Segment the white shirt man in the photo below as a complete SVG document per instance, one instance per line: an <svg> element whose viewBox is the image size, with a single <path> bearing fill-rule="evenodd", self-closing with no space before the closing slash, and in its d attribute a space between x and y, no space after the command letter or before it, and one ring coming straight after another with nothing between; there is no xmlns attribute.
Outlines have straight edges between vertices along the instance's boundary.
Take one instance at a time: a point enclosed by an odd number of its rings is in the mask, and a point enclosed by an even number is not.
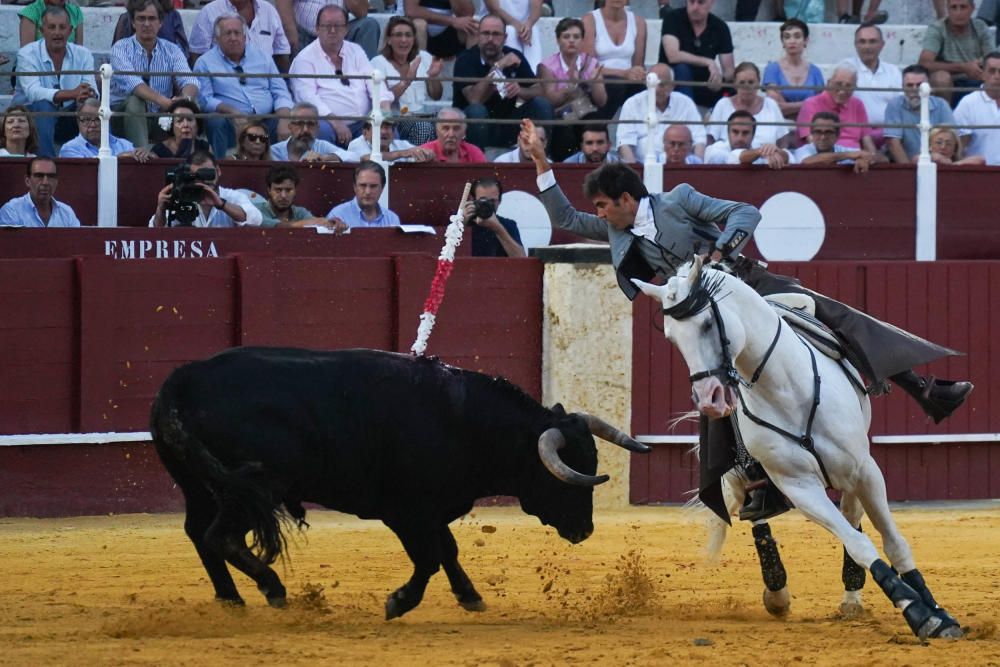
<svg viewBox="0 0 1000 667"><path fill-rule="evenodd" d="M879 91L856 90L853 95L862 101L867 113L869 123L876 127L884 122L886 104L900 93L896 92L902 87L902 74L899 67L880 58L880 54L884 46L884 42L881 31L877 26L864 26L857 29L855 33L855 46L857 55L843 60L839 63L857 71L857 88L883 88L896 89Z"/></svg>
<svg viewBox="0 0 1000 667"><path fill-rule="evenodd" d="M984 60L983 67L984 84L982 89L966 95L959 103L954 113L955 124L959 126L1000 125L1000 57L987 56ZM984 156L988 165L1000 165L1000 129L982 129L972 128L972 133L961 138L966 142L966 154L972 156Z"/></svg>
<svg viewBox="0 0 1000 667"><path fill-rule="evenodd" d="M678 122L688 125L693 137L695 155L701 156L704 152L707 139L701 116L691 98L673 91L673 82L669 67L659 63L650 70L662 80L655 93L657 97L657 124L653 141L654 151L663 146L663 133L669 125ZM639 121L619 124L617 133L616 146L623 162L642 162L645 156L647 140L647 131L645 120L649 102L648 89L629 98L623 104L620 115L620 121ZM661 109L660 101L666 102Z"/></svg>

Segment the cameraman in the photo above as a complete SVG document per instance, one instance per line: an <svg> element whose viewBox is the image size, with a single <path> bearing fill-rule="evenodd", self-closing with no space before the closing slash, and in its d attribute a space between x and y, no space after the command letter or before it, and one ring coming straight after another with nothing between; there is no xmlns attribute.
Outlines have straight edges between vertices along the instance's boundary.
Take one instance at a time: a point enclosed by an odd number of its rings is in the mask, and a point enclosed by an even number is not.
<svg viewBox="0 0 1000 667"><path fill-rule="evenodd" d="M212 153L206 150L195 150L185 163L190 173L195 176L202 169L211 174L212 178L196 178L193 182L185 184L182 189L196 188L204 191L198 202L185 202L181 196L174 196L174 183L166 185L158 194L156 214L150 220L150 227L178 226L211 227L261 226L262 214L242 192L218 186L222 172Z"/></svg>
<svg viewBox="0 0 1000 667"><path fill-rule="evenodd" d="M473 182L472 191L472 201L467 202L464 209L466 226L472 229L472 255L482 257L526 257L515 221L495 215L502 196L502 185L498 179L491 177L483 177Z"/></svg>

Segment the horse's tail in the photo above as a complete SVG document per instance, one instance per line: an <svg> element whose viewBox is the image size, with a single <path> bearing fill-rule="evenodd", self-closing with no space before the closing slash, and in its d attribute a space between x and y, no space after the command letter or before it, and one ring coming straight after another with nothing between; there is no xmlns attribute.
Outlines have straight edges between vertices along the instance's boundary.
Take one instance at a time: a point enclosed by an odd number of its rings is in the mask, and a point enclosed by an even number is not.
<svg viewBox="0 0 1000 667"><path fill-rule="evenodd" d="M710 563L716 563L719 561L724 544L728 533L729 525L713 512L708 512L707 529L706 558Z"/></svg>

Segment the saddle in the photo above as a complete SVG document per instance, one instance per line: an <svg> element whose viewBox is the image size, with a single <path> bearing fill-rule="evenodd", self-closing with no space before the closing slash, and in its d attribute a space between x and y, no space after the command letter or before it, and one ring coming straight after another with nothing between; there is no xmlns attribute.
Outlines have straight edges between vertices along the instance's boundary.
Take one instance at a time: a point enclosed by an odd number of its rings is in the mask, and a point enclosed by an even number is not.
<svg viewBox="0 0 1000 667"><path fill-rule="evenodd" d="M808 295L796 293L769 294L765 299L770 306L790 325L797 334L804 338L818 351L831 358L838 361L847 356L847 351L834 332L815 317L815 301Z"/></svg>

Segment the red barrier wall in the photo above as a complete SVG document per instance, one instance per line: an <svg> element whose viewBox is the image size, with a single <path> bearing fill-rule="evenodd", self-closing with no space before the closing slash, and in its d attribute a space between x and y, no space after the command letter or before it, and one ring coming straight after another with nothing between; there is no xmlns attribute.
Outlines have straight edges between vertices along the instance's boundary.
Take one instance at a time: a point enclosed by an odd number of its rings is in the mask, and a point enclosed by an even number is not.
<svg viewBox="0 0 1000 667"><path fill-rule="evenodd" d="M0 411L0 433L119 432L147 431L149 405L162 380L176 366L235 345L288 345L329 349L360 347L406 351L412 343L436 263L434 255L414 254L355 258L271 256L238 253L215 259L129 261L92 257L0 260ZM503 375L538 398L541 390L541 264L534 260L458 258L428 351L460 367ZM140 445L0 447L0 514L51 515L73 513L177 509L179 499L148 446Z"/></svg>
<svg viewBox="0 0 1000 667"><path fill-rule="evenodd" d="M915 259L915 167L883 164L860 176L845 166L792 167L776 172L762 166L739 167L700 165L668 170L665 177L666 189L684 181L713 196L746 201L758 206L775 193L793 191L807 195L818 204L826 221L826 238L817 259L834 260ZM943 259L991 259L1000 255L1000 235L995 222L995 207L989 194L999 172L995 167L938 167L938 258ZM457 205L465 181L488 174L500 176L507 190L517 189L536 194L535 171L533 165L426 165L402 164L390 169L390 205L405 223L444 226ZM146 226L155 207L156 193L163 187L165 170L172 161L159 160L143 165L123 159L119 164L119 219L122 226ZM301 182L297 202L321 216L352 195L352 164L298 164ZM96 160L61 160L58 198L73 206L84 225L96 223ZM262 192L268 163L223 161L223 184ZM579 209L593 210L582 194L582 181L590 169L582 165L556 165L556 173L564 191ZM0 202L24 193L24 160L8 159L0 161ZM559 243L575 240L574 236L558 231L552 240Z"/></svg>
<svg viewBox="0 0 1000 667"><path fill-rule="evenodd" d="M771 271L799 277L805 285L926 338L964 352L967 356L949 357L917 370L940 377L972 380L977 386L966 405L944 423L935 426L901 390L873 400L872 435L891 435L966 433L995 433L1000 431L1000 392L995 379L1000 371L1000 310L990 306L1000 302L1000 262L884 263L848 263L772 264ZM874 455L886 476L890 500L997 498L1000 494L1000 447L995 443L873 445ZM633 337L633 433L668 435L668 419L691 408L687 365L662 334L662 316L650 298L635 301ZM687 492L697 487L697 462L686 453L687 445L657 445L650 456L632 458L632 502L684 502ZM677 434L697 432L691 423L678 426Z"/></svg>

